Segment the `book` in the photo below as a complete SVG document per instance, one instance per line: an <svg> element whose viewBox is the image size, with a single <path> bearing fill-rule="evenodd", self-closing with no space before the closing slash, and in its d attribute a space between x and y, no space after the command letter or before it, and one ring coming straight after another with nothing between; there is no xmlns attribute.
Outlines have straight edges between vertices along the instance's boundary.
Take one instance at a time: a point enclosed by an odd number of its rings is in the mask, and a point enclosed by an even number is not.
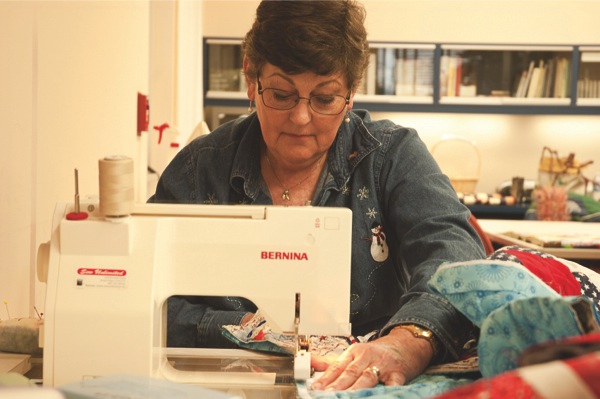
<svg viewBox="0 0 600 399"><path fill-rule="evenodd" d="M414 94L418 96L429 96L433 95L433 76L434 72L433 57L433 50L417 50L416 54L415 77L415 90Z"/></svg>
<svg viewBox="0 0 600 399"><path fill-rule="evenodd" d="M448 90L449 68L449 56L445 54L440 56L440 79L439 83L440 91L440 97L444 97L448 95Z"/></svg>
<svg viewBox="0 0 600 399"><path fill-rule="evenodd" d="M402 52L403 55L402 60L398 59L398 63L402 63L402 66L397 70L401 75L397 75L396 88L396 95L405 96L411 96L415 95L415 85L417 69L416 61L417 55L417 50L411 49L407 49Z"/></svg>
<svg viewBox="0 0 600 399"><path fill-rule="evenodd" d="M535 61L531 60L533 61L530 61L529 67L527 71L526 78L520 94L519 97L526 97L528 93L529 88L533 71L535 67Z"/></svg>
<svg viewBox="0 0 600 399"><path fill-rule="evenodd" d="M545 83L543 93L544 98L552 97L554 84L555 70L555 59L553 58L548 61L547 66Z"/></svg>
<svg viewBox="0 0 600 399"><path fill-rule="evenodd" d="M530 77L527 93L527 98L533 98L537 96L537 90L539 82L541 72L539 67L535 67L532 71L531 78Z"/></svg>
<svg viewBox="0 0 600 399"><path fill-rule="evenodd" d="M382 94L387 95L394 95L396 90L395 75L395 71L397 60L396 49L392 48L385 48L383 52L383 81Z"/></svg>
<svg viewBox="0 0 600 399"><path fill-rule="evenodd" d="M455 55L451 55L448 59L448 72L447 87L446 92L448 97L454 97L458 95L456 90L457 86L457 80L459 80L459 76L457 76L459 69L458 65L461 63L460 56Z"/></svg>
<svg viewBox="0 0 600 399"><path fill-rule="evenodd" d="M522 95L527 78L527 71L523 70L520 75L519 75L517 80L516 87L514 90L513 97L522 97Z"/></svg>
<svg viewBox="0 0 600 399"><path fill-rule="evenodd" d="M455 89L454 87L455 96L460 96L460 86L462 79L462 69L463 61L462 57L457 57L456 62L456 71L454 75L454 81Z"/></svg>
<svg viewBox="0 0 600 399"><path fill-rule="evenodd" d="M539 67L540 72L539 73L539 77L538 84L536 88L535 97L539 98L543 97L543 90L545 83L545 78L546 66L544 62L544 60L540 60Z"/></svg>
<svg viewBox="0 0 600 399"><path fill-rule="evenodd" d="M376 51L376 88L375 93L379 95L384 94L384 80L385 72L384 74L385 64L385 48L377 48Z"/></svg>

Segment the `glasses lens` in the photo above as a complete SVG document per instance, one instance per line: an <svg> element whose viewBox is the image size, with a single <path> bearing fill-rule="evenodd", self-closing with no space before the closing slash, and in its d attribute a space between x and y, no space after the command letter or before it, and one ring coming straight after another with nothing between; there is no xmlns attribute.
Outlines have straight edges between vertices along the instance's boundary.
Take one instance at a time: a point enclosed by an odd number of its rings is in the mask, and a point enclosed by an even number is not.
<svg viewBox="0 0 600 399"><path fill-rule="evenodd" d="M319 113L324 114L331 115L338 114L342 111L346 104L346 100L342 97L337 95L317 95L310 98L310 104L313 110Z"/></svg>
<svg viewBox="0 0 600 399"><path fill-rule="evenodd" d="M274 89L264 89L262 95L264 104L268 107L280 110L287 110L293 108L297 103L299 98L296 94L282 90Z"/></svg>

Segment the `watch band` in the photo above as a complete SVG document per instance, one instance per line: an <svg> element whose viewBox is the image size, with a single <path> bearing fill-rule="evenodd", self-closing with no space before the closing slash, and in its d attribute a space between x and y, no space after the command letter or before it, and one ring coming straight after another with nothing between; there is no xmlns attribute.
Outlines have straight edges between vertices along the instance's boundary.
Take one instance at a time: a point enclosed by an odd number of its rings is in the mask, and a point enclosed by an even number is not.
<svg viewBox="0 0 600 399"><path fill-rule="evenodd" d="M411 332L415 338L421 338L427 340L431 344L433 351L433 357L435 358L438 353L438 347L437 340L433 333L429 330L418 325L412 324L402 324L397 326L397 328L405 329Z"/></svg>

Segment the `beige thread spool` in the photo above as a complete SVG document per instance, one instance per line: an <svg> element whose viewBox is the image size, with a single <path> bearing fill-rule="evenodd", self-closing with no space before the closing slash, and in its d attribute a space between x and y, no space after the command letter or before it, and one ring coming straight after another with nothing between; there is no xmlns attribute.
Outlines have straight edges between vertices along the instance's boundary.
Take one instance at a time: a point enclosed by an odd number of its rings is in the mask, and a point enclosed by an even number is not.
<svg viewBox="0 0 600 399"><path fill-rule="evenodd" d="M127 216L132 213L134 202L134 175L133 160L125 156L109 156L99 160L99 212L109 218L117 218Z"/></svg>

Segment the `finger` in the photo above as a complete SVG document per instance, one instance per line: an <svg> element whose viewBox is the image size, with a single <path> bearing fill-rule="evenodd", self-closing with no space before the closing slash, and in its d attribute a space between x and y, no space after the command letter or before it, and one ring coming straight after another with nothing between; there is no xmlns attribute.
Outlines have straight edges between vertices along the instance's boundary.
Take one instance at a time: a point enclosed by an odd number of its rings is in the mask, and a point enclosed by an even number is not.
<svg viewBox="0 0 600 399"><path fill-rule="evenodd" d="M380 382L387 386L400 386L405 384L406 382L406 377L401 373L392 373L386 378L385 379L382 375L380 381Z"/></svg>
<svg viewBox="0 0 600 399"><path fill-rule="evenodd" d="M316 371L324 371L328 368L330 364L334 363L336 357L333 357L312 355L311 358L311 367Z"/></svg>
<svg viewBox="0 0 600 399"><path fill-rule="evenodd" d="M324 373L313 383L313 389L323 389L327 386L333 381L338 378L340 374L344 371L348 364L352 362L354 358L352 350L347 350L340 355L337 359L330 361L326 368ZM351 345L350 349L353 349ZM319 360L323 360L322 358Z"/></svg>
<svg viewBox="0 0 600 399"><path fill-rule="evenodd" d="M362 377L365 370L365 364L358 359L355 359L346 366L335 364L326 371L326 374L333 367L335 368L334 373L337 377L324 379L323 381L318 381L323 385L319 388L315 388L313 384L313 389L336 390L345 390L351 387L358 380ZM369 386L375 385L373 383Z"/></svg>
<svg viewBox="0 0 600 399"><path fill-rule="evenodd" d="M312 389L318 390L323 389L327 389L333 381L334 382L342 373L346 367L346 362L337 361L330 365L325 371L312 385Z"/></svg>
<svg viewBox="0 0 600 399"><path fill-rule="evenodd" d="M364 370L360 376L355 382L355 383L348 388L350 390L355 390L373 387L379 383L379 376L371 367Z"/></svg>

